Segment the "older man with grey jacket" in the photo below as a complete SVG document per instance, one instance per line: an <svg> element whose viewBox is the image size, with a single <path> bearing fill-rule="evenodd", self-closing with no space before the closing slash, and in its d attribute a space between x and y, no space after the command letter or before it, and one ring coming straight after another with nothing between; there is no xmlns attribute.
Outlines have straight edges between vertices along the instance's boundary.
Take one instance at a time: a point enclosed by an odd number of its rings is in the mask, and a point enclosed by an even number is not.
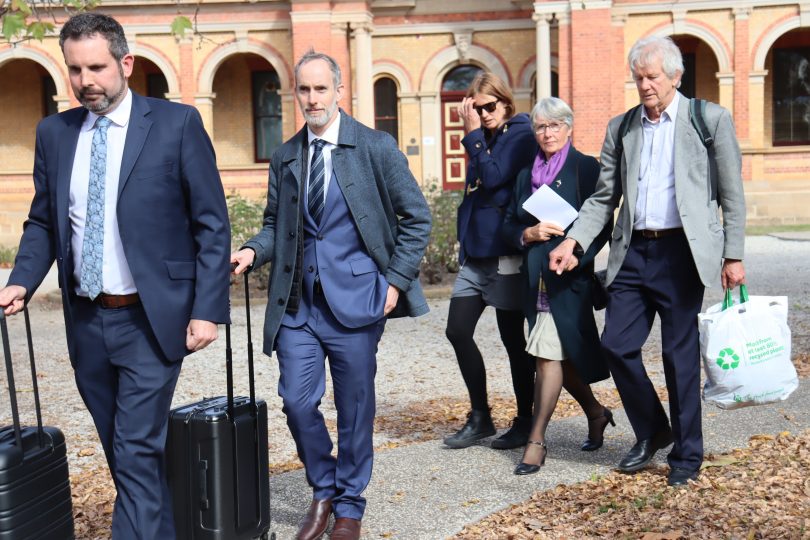
<svg viewBox="0 0 810 540"><path fill-rule="evenodd" d="M559 273L576 267L578 250L587 248L619 206L619 211L612 237L607 273L609 299L602 345L637 441L617 467L628 474L644 468L659 450L675 443L668 456L670 486L683 486L696 477L704 457L701 423L699 341L697 319L706 286L734 287L746 279L743 265L745 210L740 151L729 111L709 102L703 118L712 137L717 191L714 196L709 161L712 157L691 122L689 100L677 91L684 69L680 51L670 38L651 37L640 40L629 51L628 60L642 105L632 112L627 133L618 133L624 114L610 121L601 154L602 170L595 194L585 202L565 241L550 254L550 267ZM660 316L664 368L670 404L669 420L643 365L640 350L647 339L656 313ZM717 216L722 206L723 221Z"/></svg>

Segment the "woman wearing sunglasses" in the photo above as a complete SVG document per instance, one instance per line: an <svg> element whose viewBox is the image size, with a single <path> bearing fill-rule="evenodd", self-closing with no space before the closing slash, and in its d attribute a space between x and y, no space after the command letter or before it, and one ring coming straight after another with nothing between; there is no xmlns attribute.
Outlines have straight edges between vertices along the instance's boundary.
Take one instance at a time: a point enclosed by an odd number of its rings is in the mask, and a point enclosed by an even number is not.
<svg viewBox="0 0 810 540"><path fill-rule="evenodd" d="M528 115L516 113L511 91L503 81L491 73L482 73L474 79L459 109L465 132L462 142L468 155L468 162L464 197L458 211L457 230L460 247L460 269L451 295L446 334L454 349L461 372L470 396L471 408L466 424L456 433L443 440L450 448L466 448L481 439L495 435L496 431L490 415L483 358L473 338L474 330L485 306L495 307L499 332L510 362L513 386L517 403L517 414L510 429L491 443L492 448L505 449L516 448L526 444L532 420L533 364L525 349L524 319L521 308L520 250L504 242L500 233L505 210L511 196L517 173L531 163L537 149Z"/></svg>
<svg viewBox="0 0 810 540"><path fill-rule="evenodd" d="M588 436L580 449L584 451L594 451L603 445L603 433L608 424L614 424L612 412L595 399L589 384L610 377L601 349L598 332L594 318L591 290L594 258L607 241L611 226L606 227L585 253L581 254L575 270L559 275L549 270L549 252L561 242L566 232L558 224L538 219L522 208L523 203L540 187L547 186L578 210L584 200L593 194L600 170L597 160L579 152L572 146L570 138L573 125L573 112L562 99L546 98L539 101L531 113L533 130L540 148L530 165L518 174L511 203L507 209L503 227L504 238L514 247L522 250L523 306L530 328L528 351L536 360L536 374L534 395L535 409L534 420L522 460L514 472L519 475L537 473L544 463L548 450L545 433L563 387L576 399L588 418Z"/></svg>

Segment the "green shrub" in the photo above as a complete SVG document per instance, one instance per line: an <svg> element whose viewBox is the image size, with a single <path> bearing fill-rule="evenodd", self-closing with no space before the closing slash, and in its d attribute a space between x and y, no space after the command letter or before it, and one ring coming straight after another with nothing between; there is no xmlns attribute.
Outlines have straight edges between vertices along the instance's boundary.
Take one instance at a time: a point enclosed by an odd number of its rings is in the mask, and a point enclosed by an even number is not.
<svg viewBox="0 0 810 540"><path fill-rule="evenodd" d="M12 247L0 246L0 267L12 267L17 254L17 247L15 246Z"/></svg>
<svg viewBox="0 0 810 540"><path fill-rule="evenodd" d="M421 271L424 280L429 284L441 283L447 272L454 273L458 271L458 247L456 227L457 209L461 202L463 194L461 191L443 191L438 182L431 181L426 196L431 212L433 225L430 238L422 264Z"/></svg>
<svg viewBox="0 0 810 540"><path fill-rule="evenodd" d="M231 227L231 241L232 249L236 250L261 230L266 199L248 199L233 191L225 197L226 199ZM269 278L270 264L266 264L252 272L252 285L262 290L267 288Z"/></svg>

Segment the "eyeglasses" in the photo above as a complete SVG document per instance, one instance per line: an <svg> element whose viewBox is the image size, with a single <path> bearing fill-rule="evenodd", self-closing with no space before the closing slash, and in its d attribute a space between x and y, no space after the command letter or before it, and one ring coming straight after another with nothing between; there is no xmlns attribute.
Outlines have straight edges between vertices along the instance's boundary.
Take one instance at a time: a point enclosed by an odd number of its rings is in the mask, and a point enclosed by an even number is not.
<svg viewBox="0 0 810 540"><path fill-rule="evenodd" d="M480 106L472 106L479 116L482 115L482 112L485 111L490 114L494 112L499 101L497 98L496 100L485 104Z"/></svg>
<svg viewBox="0 0 810 540"><path fill-rule="evenodd" d="M566 124L562 123L553 123L549 124L540 124L535 127L535 132L539 134L546 132L558 133L562 128Z"/></svg>

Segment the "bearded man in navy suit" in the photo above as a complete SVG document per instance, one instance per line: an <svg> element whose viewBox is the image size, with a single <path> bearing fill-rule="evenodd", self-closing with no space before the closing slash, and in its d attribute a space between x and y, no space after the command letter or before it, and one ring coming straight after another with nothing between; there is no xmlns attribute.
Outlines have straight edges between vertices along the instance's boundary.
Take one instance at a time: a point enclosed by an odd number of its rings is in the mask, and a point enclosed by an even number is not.
<svg viewBox="0 0 810 540"><path fill-rule="evenodd" d="M314 497L296 536L299 540L319 539L326 530L331 512L336 517L332 540L358 539L366 503L362 495L371 477L377 345L388 317L424 314L429 310L418 281L419 266L429 238L431 220L428 206L393 137L360 124L337 107L343 91L340 69L335 60L324 54L309 52L300 59L295 68L295 94L307 125L272 155L266 205L263 229L232 256L237 273L272 261L272 266L264 330L264 351L269 357L275 349L280 367L279 393ZM325 390L325 362L327 355L333 380L339 438L337 457L331 456L332 442L318 407Z"/></svg>
<svg viewBox="0 0 810 540"><path fill-rule="evenodd" d="M139 96L127 88L134 61L120 23L105 15L86 13L72 17L60 31L60 40L73 92L83 106L43 119L37 130L34 176L35 193L9 283L0 293L0 304L8 315L17 312L29 300L56 260L62 296L69 353L79 391L95 422L117 490L111 533L115 540L175 538L171 501L164 470L164 450L169 409L183 357L208 345L217 338L217 323L228 323L228 299L230 232L224 194L211 144L197 111L192 107Z"/></svg>

